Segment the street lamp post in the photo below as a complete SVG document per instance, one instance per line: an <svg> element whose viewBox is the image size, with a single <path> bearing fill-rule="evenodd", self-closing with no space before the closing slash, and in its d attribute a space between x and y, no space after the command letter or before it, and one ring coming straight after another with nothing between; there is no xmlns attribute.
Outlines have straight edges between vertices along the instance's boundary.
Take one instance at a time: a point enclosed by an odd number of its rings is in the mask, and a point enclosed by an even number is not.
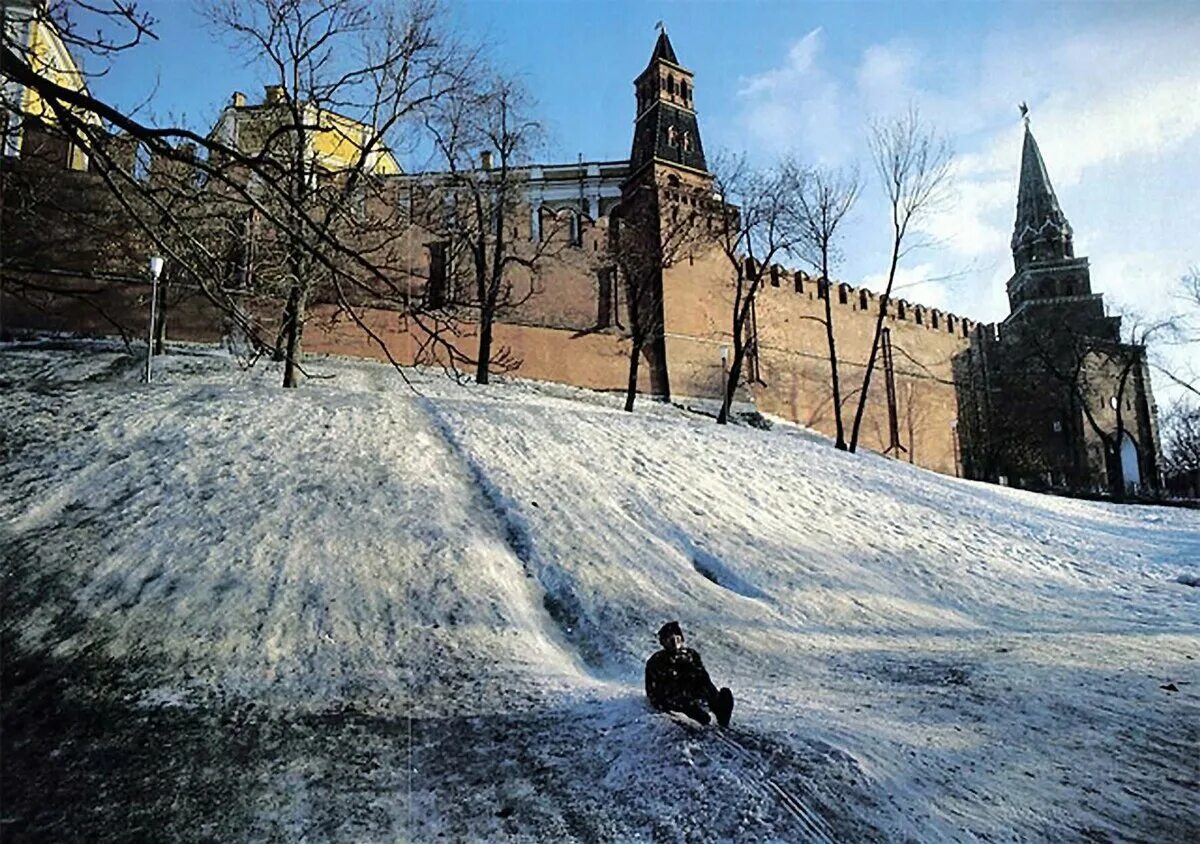
<svg viewBox="0 0 1200 844"><path fill-rule="evenodd" d="M145 380L148 385L151 381L152 373L151 371L152 361L158 283L164 264L163 257L153 256L149 260L149 269L152 279L152 293L150 303L150 314L145 375Z"/></svg>

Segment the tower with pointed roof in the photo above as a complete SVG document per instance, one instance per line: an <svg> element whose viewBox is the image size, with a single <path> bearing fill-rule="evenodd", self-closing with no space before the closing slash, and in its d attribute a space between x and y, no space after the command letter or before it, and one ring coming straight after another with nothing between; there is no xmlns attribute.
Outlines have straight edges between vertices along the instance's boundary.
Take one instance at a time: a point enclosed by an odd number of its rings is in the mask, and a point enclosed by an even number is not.
<svg viewBox="0 0 1200 844"><path fill-rule="evenodd" d="M655 394L670 396L663 325L663 242L672 239L672 227L709 201L712 193L712 176L708 173L694 102L694 74L680 63L665 27L659 23L659 33L646 68L634 79L636 109L634 134L627 177L622 186L622 200L609 236L622 240L622 251L638 255L652 281L642 281L641 308L637 318L652 341L643 349Z"/></svg>
<svg viewBox="0 0 1200 844"><path fill-rule="evenodd" d="M1069 309L1078 316L1103 317L1103 309L1099 296L1092 298L1088 259L1075 257L1072 229L1054 191L1041 153L1026 116L1018 192L1016 219L1011 244L1015 271L1007 286L1012 318L1024 313L1028 307L1060 306L1068 299L1072 303Z"/></svg>
<svg viewBox="0 0 1200 844"><path fill-rule="evenodd" d="M1011 245L1015 272L1006 284L1011 313L997 326L982 326L954 365L959 397L958 430L966 476L1027 485L1121 492L1128 486L1158 488L1158 436L1144 346L1121 342L1121 317L1106 315L1102 294L1092 292L1088 258L1075 256L1072 229L1055 192L1023 105L1025 120L1015 222Z"/></svg>
<svg viewBox="0 0 1200 844"><path fill-rule="evenodd" d="M630 159L630 181L645 177L647 169L667 167L681 175L704 179L708 174L694 103L694 75L680 64L666 30L662 26L647 66L634 82L636 97L636 115L634 136Z"/></svg>

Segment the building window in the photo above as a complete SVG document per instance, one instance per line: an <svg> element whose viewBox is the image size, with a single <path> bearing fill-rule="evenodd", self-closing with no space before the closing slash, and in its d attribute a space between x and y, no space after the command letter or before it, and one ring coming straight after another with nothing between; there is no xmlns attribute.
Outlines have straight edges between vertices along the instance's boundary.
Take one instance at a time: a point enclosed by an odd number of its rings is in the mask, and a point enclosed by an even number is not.
<svg viewBox="0 0 1200 844"><path fill-rule="evenodd" d="M867 310L868 306L868 292L864 289L859 291L859 306L860 310Z"/></svg>
<svg viewBox="0 0 1200 844"><path fill-rule="evenodd" d="M600 269L598 276L598 305L597 328L605 328L612 326L614 322L614 272L612 268Z"/></svg>
<svg viewBox="0 0 1200 844"><path fill-rule="evenodd" d="M667 88L668 94L673 96L676 91L675 79L673 75L669 75L667 79Z"/></svg>
<svg viewBox="0 0 1200 844"><path fill-rule="evenodd" d="M582 225L581 216L578 212L572 211L569 216L570 240L570 245L578 247L582 245Z"/></svg>
<svg viewBox="0 0 1200 844"><path fill-rule="evenodd" d="M797 271L794 275L794 289L796 293L804 293L804 272Z"/></svg>
<svg viewBox="0 0 1200 844"><path fill-rule="evenodd" d="M678 145L678 134L674 126L669 126L667 129L667 144L673 147Z"/></svg>
<svg viewBox="0 0 1200 844"><path fill-rule="evenodd" d="M844 305L848 303L848 286L843 283L838 285L838 303Z"/></svg>
<svg viewBox="0 0 1200 844"><path fill-rule="evenodd" d="M686 102L689 98L689 86L685 80L681 80L680 85L680 94L682 99Z"/></svg>
<svg viewBox="0 0 1200 844"><path fill-rule="evenodd" d="M902 300L897 300L897 318L901 320L906 320L906 303Z"/></svg>
<svg viewBox="0 0 1200 844"><path fill-rule="evenodd" d="M914 309L915 323L918 325L924 325L924 316L923 309L919 306Z"/></svg>
<svg viewBox="0 0 1200 844"><path fill-rule="evenodd" d="M447 281L447 245L444 241L427 244L429 252L429 274L426 292L427 305L432 308L440 308L446 304Z"/></svg>

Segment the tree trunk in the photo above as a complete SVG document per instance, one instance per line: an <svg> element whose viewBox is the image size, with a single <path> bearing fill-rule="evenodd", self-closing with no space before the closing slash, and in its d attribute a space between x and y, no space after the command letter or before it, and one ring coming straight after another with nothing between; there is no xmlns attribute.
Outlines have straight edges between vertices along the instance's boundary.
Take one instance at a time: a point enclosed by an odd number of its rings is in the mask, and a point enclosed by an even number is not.
<svg viewBox="0 0 1200 844"><path fill-rule="evenodd" d="M640 293L645 290L646 281L643 277L641 289L634 290L631 282L627 297L628 301L631 345L625 409L628 413L633 411L637 390L637 379L641 353L647 331L642 324L642 311Z"/></svg>
<svg viewBox="0 0 1200 844"><path fill-rule="evenodd" d="M832 308L830 298L830 288L827 272L827 259L823 251L823 259L822 276L825 287L825 321L831 371L831 379L833 406L836 434L835 447L839 450L847 451L842 414L840 384L834 331L832 323Z"/></svg>
<svg viewBox="0 0 1200 844"><path fill-rule="evenodd" d="M1122 457L1120 451L1120 440L1111 441L1102 438L1102 444L1105 452L1107 473L1109 484L1109 492L1115 500L1122 501L1125 497L1125 490Z"/></svg>
<svg viewBox="0 0 1200 844"><path fill-rule="evenodd" d="M738 343L735 335L734 353L725 387L722 406L718 416L718 424L727 424L730 416L732 403L740 378L740 372L744 357L744 344Z"/></svg>
<svg viewBox="0 0 1200 844"><path fill-rule="evenodd" d="M877 315L872 345L857 406L848 450L852 453L856 452L865 408L869 395L869 387L878 353L880 338L888 301L893 285L899 257L900 237L898 233L895 238L888 280L885 291L881 297L879 310Z"/></svg>
<svg viewBox="0 0 1200 844"><path fill-rule="evenodd" d="M630 356L626 400L624 409L628 412L633 412L637 389L638 375L641 352L641 343L633 342Z"/></svg>
<svg viewBox="0 0 1200 844"><path fill-rule="evenodd" d="M295 388L299 386L300 368L302 349L301 345L305 306L303 292L299 284L294 284L289 292L285 313L285 323L283 328L285 353L283 387L288 388Z"/></svg>
<svg viewBox="0 0 1200 844"><path fill-rule="evenodd" d="M493 317L489 310L485 308L481 313L480 338L475 381L479 384L488 384L490 375L489 365L493 336Z"/></svg>

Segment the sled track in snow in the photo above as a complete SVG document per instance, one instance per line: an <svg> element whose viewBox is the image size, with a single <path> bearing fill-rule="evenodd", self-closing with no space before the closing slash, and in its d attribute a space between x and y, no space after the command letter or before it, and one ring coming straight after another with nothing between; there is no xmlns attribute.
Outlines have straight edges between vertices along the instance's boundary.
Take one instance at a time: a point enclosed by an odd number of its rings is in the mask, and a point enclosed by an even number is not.
<svg viewBox="0 0 1200 844"><path fill-rule="evenodd" d="M421 398L416 400L430 421L435 432L443 441L453 456L459 460L467 473L477 486L481 497L504 530L504 542L519 561L527 576L534 579L543 593L543 608L554 626L587 668L594 668L603 664L603 653L589 643L589 637L583 634L582 628L587 622L582 608L569 583L556 586L551 581L553 575L562 578L569 577L560 570L550 572L545 562L538 557L528 528L509 502L507 497L490 478L482 464L469 452L444 416L428 398Z"/></svg>
<svg viewBox="0 0 1200 844"><path fill-rule="evenodd" d="M727 733L719 730L714 733L717 740L729 749L749 766L756 776L756 781L752 785L775 798L783 809L798 822L808 835L807 840L819 844L834 844L830 827L820 815L806 805L802 797L780 786L761 765L753 752Z"/></svg>

